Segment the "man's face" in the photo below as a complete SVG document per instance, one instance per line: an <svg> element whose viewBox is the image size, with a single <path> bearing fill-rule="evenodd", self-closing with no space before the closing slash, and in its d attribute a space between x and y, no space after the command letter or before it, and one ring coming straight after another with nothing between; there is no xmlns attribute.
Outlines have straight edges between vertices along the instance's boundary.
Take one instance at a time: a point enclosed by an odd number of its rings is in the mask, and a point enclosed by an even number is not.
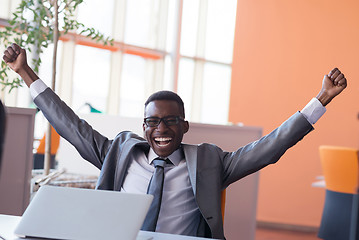
<svg viewBox="0 0 359 240"><path fill-rule="evenodd" d="M167 157L179 148L184 134L188 131L189 125L187 121L180 120L176 125L167 126L162 120L158 126L150 127L144 123L143 126L144 134L149 144L156 154L161 157ZM176 117L177 116L183 118L183 115L177 102L168 100L156 100L151 102L146 106L145 111L145 118L152 117L162 118L171 116Z"/></svg>

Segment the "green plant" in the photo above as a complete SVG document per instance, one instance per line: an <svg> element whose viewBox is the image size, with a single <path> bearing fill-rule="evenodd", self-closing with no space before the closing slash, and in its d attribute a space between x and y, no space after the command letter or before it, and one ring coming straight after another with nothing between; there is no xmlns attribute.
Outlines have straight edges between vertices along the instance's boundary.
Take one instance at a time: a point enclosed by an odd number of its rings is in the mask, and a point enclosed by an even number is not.
<svg viewBox="0 0 359 240"><path fill-rule="evenodd" d="M75 11L79 4L83 3L83 0L22 0L16 10L13 14L13 18L8 21L10 26L6 26L4 30L0 32L0 42L7 47L11 42L15 42L20 46L24 48L29 52L35 51L35 58L32 59L32 67L37 73L42 62L40 57L44 47L47 48L52 42L54 45L53 50L52 79L51 88L54 89L55 85L56 70L57 48L58 41L61 34L66 34L69 32L74 32L78 34L82 34L104 44L113 44L113 39L106 37L98 31L93 28L89 28L75 19ZM9 91L22 85L22 81L17 77L11 78L8 73L12 70L2 60L0 72L0 83L4 85L3 89L10 87ZM51 131L50 124L48 124L46 135L44 165L44 173L48 174L50 169L51 135Z"/></svg>
<svg viewBox="0 0 359 240"><path fill-rule="evenodd" d="M34 51L37 57L31 60L35 72L38 72L41 62L41 55L43 48L47 48L52 43L56 44L60 35L69 33L69 31L84 35L104 44L113 44L113 39L106 37L94 28L90 28L79 22L75 18L75 11L79 4L83 3L83 0L22 0L14 13L12 19L8 21L10 26L6 26L0 33L0 41L6 48L11 42L15 42L29 52ZM10 69L2 60L0 72L0 83L4 85L4 88L9 87L9 91L22 85L22 81L17 77L13 78L9 77L8 73Z"/></svg>

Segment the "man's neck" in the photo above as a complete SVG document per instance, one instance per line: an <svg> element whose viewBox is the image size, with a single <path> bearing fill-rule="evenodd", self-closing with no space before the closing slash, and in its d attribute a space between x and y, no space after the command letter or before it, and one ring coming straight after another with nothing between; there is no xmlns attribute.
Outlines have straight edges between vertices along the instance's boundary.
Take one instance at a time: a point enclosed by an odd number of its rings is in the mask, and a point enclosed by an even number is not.
<svg viewBox="0 0 359 240"><path fill-rule="evenodd" d="M171 162L176 166L178 165L180 161L184 158L184 155L182 147L179 147L178 149L168 156L164 158L166 158L170 159ZM154 151L151 147L147 156L147 158L150 165L151 163L155 158L159 157Z"/></svg>

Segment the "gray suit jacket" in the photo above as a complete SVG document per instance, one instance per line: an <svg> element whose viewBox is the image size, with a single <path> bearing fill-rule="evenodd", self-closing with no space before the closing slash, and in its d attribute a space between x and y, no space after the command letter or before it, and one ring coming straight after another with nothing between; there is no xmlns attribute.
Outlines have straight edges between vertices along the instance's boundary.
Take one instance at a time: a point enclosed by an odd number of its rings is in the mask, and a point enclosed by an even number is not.
<svg viewBox="0 0 359 240"><path fill-rule="evenodd" d="M183 144L183 148L189 175L196 201L202 216L197 236L220 238L224 238L223 223L221 212L221 191L234 182L270 164L277 162L287 149L294 145L313 129L312 125L298 111L279 127L269 134L254 142L240 148L234 152L225 152L217 146L210 144L191 145ZM139 149L148 152L149 146L146 140L131 132L121 132L114 139L110 140L93 129L88 123L81 119L63 102L49 88L42 93L33 100L59 134L74 145L83 158L90 162L101 170L97 186L98 189L115 190L120 190L130 163L132 154Z"/></svg>

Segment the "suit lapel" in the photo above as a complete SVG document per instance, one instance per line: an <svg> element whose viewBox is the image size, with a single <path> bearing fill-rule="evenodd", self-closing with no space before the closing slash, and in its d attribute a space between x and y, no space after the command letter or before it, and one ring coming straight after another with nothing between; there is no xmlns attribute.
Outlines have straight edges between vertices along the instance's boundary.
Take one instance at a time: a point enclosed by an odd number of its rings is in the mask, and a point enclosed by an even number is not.
<svg viewBox="0 0 359 240"><path fill-rule="evenodd" d="M127 171L134 147L138 147L149 148L148 142L144 141L140 141L136 139L132 139L125 144L127 145L123 147L124 149L118 162L115 173L115 184L114 189L120 191L125 175ZM185 157L191 185L195 196L196 196L197 169L197 146L193 145L182 144L183 149Z"/></svg>
<svg viewBox="0 0 359 240"><path fill-rule="evenodd" d="M189 175L190 180L194 194L196 197L196 192L197 172L197 146L193 145L190 145L184 144L182 145L186 161Z"/></svg>

